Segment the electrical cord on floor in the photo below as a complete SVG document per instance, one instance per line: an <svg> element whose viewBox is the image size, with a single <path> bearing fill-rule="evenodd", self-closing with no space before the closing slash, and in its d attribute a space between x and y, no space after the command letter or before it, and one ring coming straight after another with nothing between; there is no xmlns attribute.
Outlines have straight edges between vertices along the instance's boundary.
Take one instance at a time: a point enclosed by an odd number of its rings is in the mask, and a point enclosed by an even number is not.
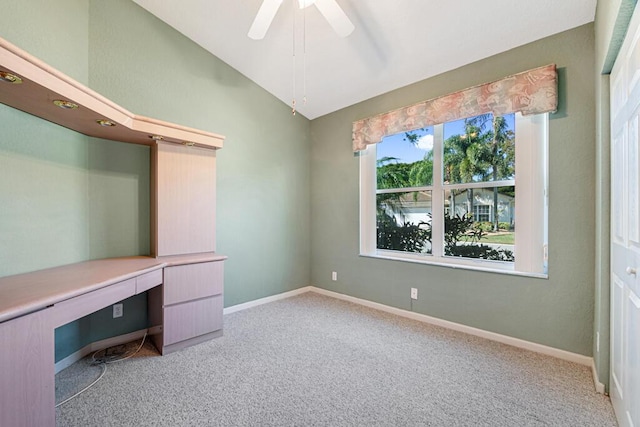
<svg viewBox="0 0 640 427"><path fill-rule="evenodd" d="M55 407L56 408L70 401L83 393L92 387L102 379L106 372L107 368L106 366L107 364L119 362L130 358L137 354L143 346L146 339L147 333L146 331L141 342L137 349L132 353L124 357L119 357L107 358L106 355L108 348L104 349L105 353L105 357L96 360L95 357L96 354L104 350L99 350L95 351L92 355L92 360L91 365L99 365L102 367L102 371L99 377L90 384L84 388L68 398L56 404Z"/></svg>
<svg viewBox="0 0 640 427"><path fill-rule="evenodd" d="M55 407L56 408L70 401L92 387L98 382L100 381L106 372L106 365L107 364L103 363L101 364L102 368L102 372L98 378L90 384L83 389L79 391L75 394L64 400L56 404Z"/></svg>
<svg viewBox="0 0 640 427"><path fill-rule="evenodd" d="M109 348L104 349L106 355L99 359L95 358L96 354L104 350L98 350L92 354L92 364L95 365L104 363L106 364L119 362L128 359L132 357L139 352L143 345L146 339L147 333L145 331L142 341L136 350L132 353L121 358L121 354L117 354L111 357L107 356Z"/></svg>

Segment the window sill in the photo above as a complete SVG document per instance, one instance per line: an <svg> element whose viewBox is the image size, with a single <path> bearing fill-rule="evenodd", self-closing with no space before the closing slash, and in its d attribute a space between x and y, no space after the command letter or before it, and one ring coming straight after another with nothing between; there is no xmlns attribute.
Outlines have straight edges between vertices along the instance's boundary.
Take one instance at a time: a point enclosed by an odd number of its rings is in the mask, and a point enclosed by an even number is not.
<svg viewBox="0 0 640 427"><path fill-rule="evenodd" d="M392 252L380 252L373 254L359 254L363 257L388 260L406 262L450 268L510 275L543 279L548 279L548 274L544 273L538 273L517 271L513 270L513 266L506 263L494 262L482 260L475 260L459 258L438 258L428 255L406 255L408 254L397 255Z"/></svg>

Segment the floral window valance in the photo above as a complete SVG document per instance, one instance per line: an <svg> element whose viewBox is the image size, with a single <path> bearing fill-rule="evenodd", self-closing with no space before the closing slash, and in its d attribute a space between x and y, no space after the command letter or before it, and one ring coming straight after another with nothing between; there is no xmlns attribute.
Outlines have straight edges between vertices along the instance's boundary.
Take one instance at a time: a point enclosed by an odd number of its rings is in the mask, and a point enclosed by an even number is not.
<svg viewBox="0 0 640 427"><path fill-rule="evenodd" d="M555 63L503 78L497 81L483 84L453 93L357 121L353 123L353 151L365 150L367 145L379 143L384 136L488 113L501 115L519 112L524 115L555 112L557 108L557 76Z"/></svg>

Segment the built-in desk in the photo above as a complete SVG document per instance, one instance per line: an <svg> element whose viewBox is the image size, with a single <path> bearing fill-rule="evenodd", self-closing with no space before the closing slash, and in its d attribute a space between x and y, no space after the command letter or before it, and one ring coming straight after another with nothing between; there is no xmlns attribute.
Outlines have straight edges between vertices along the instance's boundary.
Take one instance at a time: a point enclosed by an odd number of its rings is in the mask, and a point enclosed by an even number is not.
<svg viewBox="0 0 640 427"><path fill-rule="evenodd" d="M149 318L154 334L152 338L163 354L222 334L222 270L224 257L213 252L155 258L139 256L88 261L29 273L0 278L0 426L55 426L55 409L54 332L55 328L139 293L149 291Z"/></svg>
<svg viewBox="0 0 640 427"><path fill-rule="evenodd" d="M150 206L151 252L155 257L130 257L89 261L0 279L0 426L55 426L54 395L54 332L55 328L136 294L147 292L151 339L163 354L218 336L222 333L223 288L223 261L226 257L215 254L216 150L223 147L224 136L136 115L67 76L0 37L0 102L89 136L150 146L151 170Z"/></svg>

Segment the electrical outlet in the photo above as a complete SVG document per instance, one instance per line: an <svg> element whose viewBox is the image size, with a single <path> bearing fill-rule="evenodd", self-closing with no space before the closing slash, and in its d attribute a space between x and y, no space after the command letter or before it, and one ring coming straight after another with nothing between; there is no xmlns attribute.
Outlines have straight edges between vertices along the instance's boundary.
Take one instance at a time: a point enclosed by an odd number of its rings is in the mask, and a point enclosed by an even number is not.
<svg viewBox="0 0 640 427"><path fill-rule="evenodd" d="M123 316L123 303L113 304L113 318L118 318Z"/></svg>
<svg viewBox="0 0 640 427"><path fill-rule="evenodd" d="M416 300L418 299L418 289L416 288L411 288L411 295L410 293L411 299Z"/></svg>
<svg viewBox="0 0 640 427"><path fill-rule="evenodd" d="M333 271L332 274L332 281L337 281L337 272Z"/></svg>

